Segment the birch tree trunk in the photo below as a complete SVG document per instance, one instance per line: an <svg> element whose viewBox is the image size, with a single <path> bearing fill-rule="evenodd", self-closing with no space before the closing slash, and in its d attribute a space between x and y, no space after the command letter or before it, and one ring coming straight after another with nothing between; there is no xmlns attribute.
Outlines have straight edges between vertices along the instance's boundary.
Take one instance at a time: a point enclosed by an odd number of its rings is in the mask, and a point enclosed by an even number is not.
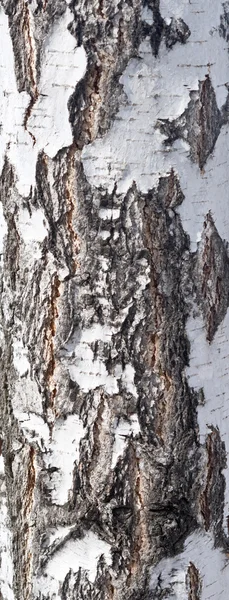
<svg viewBox="0 0 229 600"><path fill-rule="evenodd" d="M0 185L1 321L0 600L227 600L229 583L229 465L229 249L228 137L229 99L229 1L213 0L0 0Z"/></svg>

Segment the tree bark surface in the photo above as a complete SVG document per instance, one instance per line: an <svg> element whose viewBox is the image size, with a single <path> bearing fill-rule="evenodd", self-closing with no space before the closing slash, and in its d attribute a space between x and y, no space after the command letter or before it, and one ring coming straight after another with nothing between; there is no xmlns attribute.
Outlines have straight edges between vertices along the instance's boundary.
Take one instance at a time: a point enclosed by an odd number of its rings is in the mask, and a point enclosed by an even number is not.
<svg viewBox="0 0 229 600"><path fill-rule="evenodd" d="M229 584L229 310L229 204L228 200L229 94L229 2L208 0L0 0L0 263L1 301L0 322L1 362L0 385L0 600L227 600Z"/></svg>

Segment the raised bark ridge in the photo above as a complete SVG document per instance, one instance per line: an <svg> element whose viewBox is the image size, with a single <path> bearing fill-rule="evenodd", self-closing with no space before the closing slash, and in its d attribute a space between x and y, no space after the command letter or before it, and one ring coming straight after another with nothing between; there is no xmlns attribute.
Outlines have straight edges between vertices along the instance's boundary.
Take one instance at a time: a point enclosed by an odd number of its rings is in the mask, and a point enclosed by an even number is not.
<svg viewBox="0 0 229 600"><path fill-rule="evenodd" d="M228 272L227 149L228 120L227 47L228 4L200 0L198 8L191 2L126 0L72 1L35 0L3 1L0 12L1 54L0 104L1 108L0 154L1 336L1 454L1 554L0 579L2 600L101 600L182 598L204 600L209 597L227 599L227 564L229 507L227 401L228 385Z"/></svg>

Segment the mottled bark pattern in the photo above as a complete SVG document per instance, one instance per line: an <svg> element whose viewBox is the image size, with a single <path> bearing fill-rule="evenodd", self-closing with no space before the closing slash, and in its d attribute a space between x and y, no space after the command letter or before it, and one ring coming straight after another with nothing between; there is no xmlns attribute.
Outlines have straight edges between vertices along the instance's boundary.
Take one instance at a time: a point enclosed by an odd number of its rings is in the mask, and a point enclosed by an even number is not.
<svg viewBox="0 0 229 600"><path fill-rule="evenodd" d="M227 598L228 519L227 488L227 428L221 433L221 420L228 418L226 390L221 393L221 379L228 376L226 366L216 385L221 401L212 408L208 382L217 380L217 360L228 358L220 344L229 343L223 329L229 304L229 225L227 240L223 239L221 217L211 185L222 185L218 171L207 172L222 135L228 134L228 82L219 80L219 90L215 87L210 62L195 66L193 87L188 82L186 54L192 43L192 15L198 11L198 2L155 0L1 0L0 35L3 30L14 66L8 90L0 86L2 171L0 176L1 310L1 409L0 469L1 532L0 597L4 600L197 600ZM184 102L177 91L177 109L171 108L167 95L158 94L148 70L153 68L159 80L169 76L165 66L170 56L176 56L177 68L184 68ZM209 45L215 34L222 45L223 61L227 61L229 2L220 3L220 17L208 31ZM15 123L12 129L4 111L5 99L15 97ZM224 577L222 587L207 596L211 576L217 581ZM137 141L147 150L143 156L127 149ZM199 230L192 240L188 224L197 217ZM134 166L136 160L144 171L144 184ZM202 341L192 328L199 318ZM64 135L66 110L71 139ZM227 178L227 152L221 158ZM117 138L120 149L119 161L114 157ZM126 163L122 162L122 150L127 142ZM209 566L218 560L214 577ZM198 19L208 18L201 8ZM148 80L141 97L141 82ZM176 91L170 89L174 107Z"/></svg>

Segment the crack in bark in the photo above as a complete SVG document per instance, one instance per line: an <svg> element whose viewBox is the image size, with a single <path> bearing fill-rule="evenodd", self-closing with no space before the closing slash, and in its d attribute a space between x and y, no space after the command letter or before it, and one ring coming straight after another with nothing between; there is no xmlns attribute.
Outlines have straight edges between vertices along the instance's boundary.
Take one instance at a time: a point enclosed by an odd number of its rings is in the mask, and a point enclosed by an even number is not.
<svg viewBox="0 0 229 600"><path fill-rule="evenodd" d="M204 81L199 81L199 88L198 92L190 91L190 101L187 108L177 119L172 120L166 119L158 120L156 126L166 138L164 141L166 147L171 145L180 138L186 140L190 147L190 158L199 165L201 172L203 170L208 158L213 151L222 127L228 122L228 97L220 111L217 105L215 92L209 74L207 74Z"/></svg>
<svg viewBox="0 0 229 600"><path fill-rule="evenodd" d="M200 574L198 569L193 562L190 562L188 569L188 573L189 591L189 600L201 600L202 583L201 581Z"/></svg>
<svg viewBox="0 0 229 600"><path fill-rule="evenodd" d="M219 325L225 317L229 303L229 260L228 256L227 245L220 237L214 223L211 213L208 213L205 218L201 240L198 245L198 249L195 261L194 274L194 280L195 284L197 301L201 308L206 328L206 336L208 341L212 342L215 334Z"/></svg>
<svg viewBox="0 0 229 600"><path fill-rule="evenodd" d="M152 10L153 20L153 24L151 25L143 21L143 34L146 36L150 36L150 40L152 51L155 57L158 57L161 44L165 41L166 48L170 50L177 43L185 44L190 36L191 34L190 30L187 24L180 18L171 17L169 24L162 18L160 11L160 0L145 0L144 4Z"/></svg>

